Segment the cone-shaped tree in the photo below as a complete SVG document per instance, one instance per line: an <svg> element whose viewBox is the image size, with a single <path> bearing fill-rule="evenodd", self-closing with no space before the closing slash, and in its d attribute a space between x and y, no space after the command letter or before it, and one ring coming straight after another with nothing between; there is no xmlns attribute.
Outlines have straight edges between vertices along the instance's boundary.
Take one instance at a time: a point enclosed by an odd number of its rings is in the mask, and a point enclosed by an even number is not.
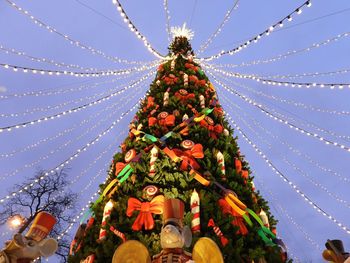
<svg viewBox="0 0 350 263"><path fill-rule="evenodd" d="M223 112L214 88L198 64L193 61L193 51L187 37L176 36L169 48L169 60L159 66L156 77L151 85L146 98L130 125L129 135L122 144L120 153L115 154L106 184L100 186L103 193L97 202L91 206L93 224L89 223L87 230L79 232L68 261L75 263L85 259L90 255L94 255L96 262L110 262L117 247L123 243L123 239L139 241L145 245L151 256L161 252L160 235L162 227L162 212L159 206L163 197L181 199L185 205L184 224L193 227L193 238L189 253L199 237L209 237L216 242L226 262L286 262L274 235L276 222L270 213L266 201L255 191L248 165L241 154L232 130L225 119ZM191 211L191 199L194 189L198 192L200 203L200 222L198 226L198 214L194 215Z"/></svg>

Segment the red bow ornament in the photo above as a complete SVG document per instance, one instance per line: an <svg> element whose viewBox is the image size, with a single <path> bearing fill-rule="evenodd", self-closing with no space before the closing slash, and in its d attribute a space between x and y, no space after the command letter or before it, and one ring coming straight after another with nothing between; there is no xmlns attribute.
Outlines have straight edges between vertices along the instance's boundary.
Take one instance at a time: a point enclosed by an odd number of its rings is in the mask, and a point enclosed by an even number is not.
<svg viewBox="0 0 350 263"><path fill-rule="evenodd" d="M189 150L187 150L183 151L179 149L173 149L176 155L182 159L182 162L180 168L181 169L185 171L188 169L188 166L195 170L198 170L200 167L196 160L194 159L200 159L204 157L203 148L204 147L200 144L196 144Z"/></svg>
<svg viewBox="0 0 350 263"><path fill-rule="evenodd" d="M218 124L214 125L214 122L210 117L206 116L203 120L198 123L203 127L206 127L209 131L209 136L214 139L217 139L217 134L221 134L223 132L223 128L222 125Z"/></svg>
<svg viewBox="0 0 350 263"><path fill-rule="evenodd" d="M234 216L234 218L231 224L236 226L239 228L236 233L237 234L247 235L248 233L248 231L244 223L243 217L242 217L236 212L235 212L225 199L219 199L218 203L224 215L225 214L230 214Z"/></svg>
<svg viewBox="0 0 350 263"><path fill-rule="evenodd" d="M175 75L171 74L167 75L169 76L164 76L163 78L165 83L167 84L165 85L173 85L177 83L178 79Z"/></svg>
<svg viewBox="0 0 350 263"><path fill-rule="evenodd" d="M185 104L188 100L195 99L195 94L193 93L189 93L185 90L183 89L181 89L175 93L175 97L179 99L181 103L184 103Z"/></svg>
<svg viewBox="0 0 350 263"><path fill-rule="evenodd" d="M194 65L191 63L185 63L185 68L190 69L191 69L196 72L197 72L198 68Z"/></svg>
<svg viewBox="0 0 350 263"><path fill-rule="evenodd" d="M128 205L126 215L129 217L131 217L134 211L140 211L131 228L135 231L140 231L143 226L145 230L150 230L154 228L154 220L152 214L162 214L163 212L164 200L164 196L160 195L158 195L149 202L141 202L141 201L137 199L132 197L128 199Z"/></svg>
<svg viewBox="0 0 350 263"><path fill-rule="evenodd" d="M149 117L148 122L150 127L158 123L160 126L164 126L165 127L170 126L170 127L175 125L175 116L173 115L171 115L166 112L161 112L161 113L157 115L158 119L154 117Z"/></svg>

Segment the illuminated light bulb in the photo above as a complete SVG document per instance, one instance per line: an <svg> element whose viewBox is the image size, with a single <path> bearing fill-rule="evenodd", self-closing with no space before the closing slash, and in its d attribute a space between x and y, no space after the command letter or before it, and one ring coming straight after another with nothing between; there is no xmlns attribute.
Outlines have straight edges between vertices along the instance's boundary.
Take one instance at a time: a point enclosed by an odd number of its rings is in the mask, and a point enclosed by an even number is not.
<svg viewBox="0 0 350 263"><path fill-rule="evenodd" d="M308 1L306 4L307 7L311 7L312 5L311 1Z"/></svg>
<svg viewBox="0 0 350 263"><path fill-rule="evenodd" d="M300 8L299 7L296 11L297 14L301 14L302 13L302 9Z"/></svg>
<svg viewBox="0 0 350 263"><path fill-rule="evenodd" d="M288 16L287 19L288 21L292 21L293 20L292 16Z"/></svg>
<svg viewBox="0 0 350 263"><path fill-rule="evenodd" d="M284 25L282 21L279 23L279 27L281 27L281 29Z"/></svg>

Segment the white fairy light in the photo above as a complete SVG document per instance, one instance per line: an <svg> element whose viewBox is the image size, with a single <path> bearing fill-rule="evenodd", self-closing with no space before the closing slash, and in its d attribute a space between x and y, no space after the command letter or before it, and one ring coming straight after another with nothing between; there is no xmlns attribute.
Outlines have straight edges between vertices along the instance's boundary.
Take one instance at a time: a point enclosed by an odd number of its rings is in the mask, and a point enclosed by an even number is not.
<svg viewBox="0 0 350 263"><path fill-rule="evenodd" d="M226 115L235 128L242 136L254 149L264 160L272 170L274 172L285 182L307 203L314 209L322 215L329 219L348 234L350 234L350 229L331 215L324 210L314 202L305 194L299 189L299 187L288 178L280 171L274 166L274 165L258 147L250 140L235 122L229 115Z"/></svg>
<svg viewBox="0 0 350 263"><path fill-rule="evenodd" d="M11 131L13 127L18 126L18 128L23 128L27 126L27 124L29 124L33 125L42 122L45 118L49 118L46 120L52 120L68 114L75 113L82 110L92 106L95 105L99 104L108 100L124 92L129 89L134 87L140 83L144 81L154 74L152 71L151 73L149 73L132 84L118 91L108 95L100 98L97 100L80 106L72 109L68 110L49 116L38 119L17 124L5 127L0 127L0 132L6 131L10 132Z"/></svg>
<svg viewBox="0 0 350 263"><path fill-rule="evenodd" d="M272 119L277 121L285 125L290 128L310 137L317 139L323 143L327 145L331 145L339 148L346 151L346 152L350 153L350 147L347 146L340 143L331 141L328 139L326 139L319 135L315 133L306 130L295 125L295 124L283 119L282 118L272 114L261 105L260 105L256 102L248 97L239 93L231 88L228 87L217 79L213 74L209 72L209 74L213 77L214 81L232 94L239 97L240 98L257 108L262 112Z"/></svg>
<svg viewBox="0 0 350 263"><path fill-rule="evenodd" d="M211 57L200 58L197 60L202 61L210 61L214 59L217 59L224 55L228 55L226 54L232 55L242 50L242 48L247 47L251 42L256 43L263 36L269 36L271 32L274 32L268 29L270 29L270 28L274 29L277 25L279 25L285 21L286 20L290 21L292 17L292 15L301 13L303 8L308 4L309 4L309 1L306 1L300 6L291 13L286 16L282 19L280 20L276 23L272 25L261 33L252 38L235 48L230 50L221 52L215 55L209 56Z"/></svg>
<svg viewBox="0 0 350 263"><path fill-rule="evenodd" d="M176 37L185 37L189 40L191 40L194 36L194 32L190 29L186 27L186 23L184 23L182 27L171 27L171 32L173 39Z"/></svg>
<svg viewBox="0 0 350 263"><path fill-rule="evenodd" d="M171 35L170 22L170 13L168 7L168 0L164 0L163 2L164 12L165 10L166 22L166 30L168 37L168 41L171 42L171 37L172 39Z"/></svg>
<svg viewBox="0 0 350 263"><path fill-rule="evenodd" d="M10 6L14 8L18 11L26 16L33 22L40 27L42 27L49 31L50 33L54 33L70 43L71 44L80 48L88 51L94 55L98 55L104 58L117 63L132 64L144 64L144 62L140 61L129 61L125 59L119 59L121 58L111 56L106 54L102 51L94 48L90 46L83 44L80 42L71 38L71 37L65 34L60 32L56 29L53 27L46 24L40 20L36 18L27 11L20 7L15 3L10 0L5 0Z"/></svg>
<svg viewBox="0 0 350 263"><path fill-rule="evenodd" d="M350 69L340 69L342 70L338 70L326 72L322 72L304 73L295 74L281 75L272 75L264 76L261 78L270 79L292 79L309 77L328 76L330 75L331 76L339 74L345 74L350 73ZM339 90L340 89L344 88L344 86L339 86ZM316 83L311 84L316 87L317 83ZM324 87L324 84L320 84L323 85L319 87Z"/></svg>
<svg viewBox="0 0 350 263"><path fill-rule="evenodd" d="M96 143L102 137L111 131L125 116L137 108L137 107L142 100L139 100L138 102L133 105L130 109L120 115L120 117L116 120L105 130L98 135L91 141L81 148L77 150L74 154L58 165L54 168L44 173L44 175L38 179L38 182L42 180L51 174L55 173L57 169L61 169L67 165L73 160L77 158L83 152ZM16 196L18 192L13 192L0 199L0 203L2 203L9 199L13 196ZM25 186L22 190L31 188L35 183L34 182Z"/></svg>
<svg viewBox="0 0 350 263"><path fill-rule="evenodd" d="M239 0L236 0L233 5L231 9L226 12L226 15L225 15L223 20L218 27L214 32L203 45L200 46L200 48L197 53L197 56L202 53L207 49L214 39L216 37L217 37L222 30L222 29L229 20L231 16L231 13L238 8L238 6Z"/></svg>
<svg viewBox="0 0 350 263"><path fill-rule="evenodd" d="M324 88L326 87L332 89L337 88L342 90L344 86L349 86L350 84L348 83L319 83L311 82L313 83L305 82L300 82L278 81L269 79L265 79L262 77L254 75L248 74L244 74L232 72L230 72L217 68L210 64L205 63L204 65L215 72L218 72L226 76L238 78L241 78L253 80L257 82L259 82L266 85L275 85L287 87L309 88L313 87L314 88Z"/></svg>
<svg viewBox="0 0 350 263"><path fill-rule="evenodd" d="M153 48L146 38L146 37L141 34L129 18L125 12L122 6L118 0L112 0L113 4L116 6L119 13L126 24L128 24L128 27L131 31L133 33L140 39L142 40L145 47L155 56L161 59L162 59L165 57L162 55L157 51Z"/></svg>

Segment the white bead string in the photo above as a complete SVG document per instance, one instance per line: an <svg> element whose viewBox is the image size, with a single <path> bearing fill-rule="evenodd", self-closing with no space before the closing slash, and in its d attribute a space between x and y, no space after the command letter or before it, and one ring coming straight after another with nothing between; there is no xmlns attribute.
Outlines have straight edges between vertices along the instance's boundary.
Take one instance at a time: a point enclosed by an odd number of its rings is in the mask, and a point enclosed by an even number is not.
<svg viewBox="0 0 350 263"><path fill-rule="evenodd" d="M346 33L339 34L336 36L320 42L312 44L312 45L305 48L287 51L286 53L280 54L275 56L271 58L255 60L250 62L244 62L240 64L216 64L217 67L223 67L232 68L248 66L256 65L261 64L266 64L275 62L280 60L285 59L291 56L305 52L307 52L320 47L325 46L346 37L350 36L350 32L344 32Z"/></svg>
<svg viewBox="0 0 350 263"><path fill-rule="evenodd" d="M132 84L118 91L106 96L99 98L100 99L94 101L65 111L49 116L44 117L30 121L28 121L20 123L14 125L10 125L5 127L0 127L0 132L4 132L5 131L10 132L20 128L23 128L43 122L56 119L69 114L75 113L91 106L99 104L112 98L124 92L129 89L134 87L140 83L146 81L152 74L153 76L154 72L150 72L143 77Z"/></svg>
<svg viewBox="0 0 350 263"><path fill-rule="evenodd" d="M198 56L206 50L212 42L221 32L226 23L228 22L231 16L231 13L238 8L238 4L240 0L235 0L234 4L233 5L226 13L223 20L218 27L210 37L206 40L204 44L200 46L200 49L196 52Z"/></svg>
<svg viewBox="0 0 350 263"><path fill-rule="evenodd" d="M232 72L225 71L217 68L212 65L205 63L204 65L215 72L218 72L224 75L229 77L233 77L243 79L249 79L265 85L269 85L281 87L304 88L325 88L336 89L336 88L341 90L345 88L350 88L350 83L328 83L306 82L296 82L282 81L278 81L271 79L265 79L258 76L253 75L249 74L244 74Z"/></svg>
<svg viewBox="0 0 350 263"><path fill-rule="evenodd" d="M51 33L54 33L70 43L71 44L80 48L88 51L94 55L98 55L106 59L117 63L132 64L138 64L142 65L146 62L140 61L129 61L125 59L122 59L108 55L101 51L74 39L67 35L58 31L58 30L36 18L26 10L19 6L17 4L10 0L5 0L9 5L19 12L23 14L29 18L33 23L45 29Z"/></svg>
<svg viewBox="0 0 350 263"><path fill-rule="evenodd" d="M118 105L118 107L113 109L115 110L114 111L108 115L103 118L101 118L92 126L85 130L84 131L84 132L79 134L75 139L69 139L69 140L65 142L60 144L61 145L53 150L48 151L48 154L45 155L40 157L36 158L36 160L19 168L16 168L14 171L2 174L0 178L0 180L5 180L16 175L21 172L28 168L31 168L48 159L53 155L58 152L70 145L71 143L79 141L80 139L98 127L101 123L109 121L114 119L115 115L115 113L124 108L126 104L133 100L136 96L139 96L142 91L143 93L142 88L138 88L138 92L134 92L132 97L126 95L123 97L116 103L113 105ZM120 101L124 101L121 104Z"/></svg>
<svg viewBox="0 0 350 263"><path fill-rule="evenodd" d="M292 123L273 114L272 114L265 108L260 104L246 96L239 93L231 88L228 87L224 84L216 79L216 78L212 73L208 72L213 78L215 82L232 94L242 99L248 103L259 109L269 117L274 120L279 122L294 130L298 131L300 133L318 140L327 145L331 145L346 151L346 152L350 152L350 147L347 146L337 142L334 142L321 136L317 134L299 127Z"/></svg>
<svg viewBox="0 0 350 263"><path fill-rule="evenodd" d="M129 18L125 12L122 6L118 0L112 0L113 4L116 6L119 13L123 20L128 26L129 30L136 35L136 37L142 41L144 45L149 51L151 53L158 58L163 59L164 59L164 56L162 55L152 47L145 36L141 34Z"/></svg>
<svg viewBox="0 0 350 263"><path fill-rule="evenodd" d="M309 174L304 171L299 167L287 160L287 158L282 153L282 159L287 165L291 167L315 186L322 190L323 191L332 198L339 203L340 203L350 209L350 205L348 201L342 198L336 194L332 192L326 187L322 184L313 179ZM225 102L227 106L231 109L236 119L238 119L243 123L244 123L249 130L254 133L254 136L260 139L263 143L267 145L269 150L275 149L274 148L270 142L261 136L261 134L242 118L239 116L244 112L242 108L226 99L224 95L223 97ZM230 106L232 105L238 108L238 111L232 110L234 109ZM277 135L273 137L275 143L276 139ZM261 130L265 131L265 128ZM257 126L260 128L262 127Z"/></svg>
<svg viewBox="0 0 350 263"><path fill-rule="evenodd" d="M279 27L283 27L283 26L286 21L290 21L294 18L292 17L297 14L297 15L301 14L304 7L310 7L312 2L308 0L301 5L292 12L286 16L276 23L272 25L267 29L254 37L245 42L237 47L227 51L223 50L217 54L207 57L197 59L200 61L209 61L220 58L221 56L226 55L233 55L241 51L246 48L250 45L254 43L257 43L262 37L269 36L275 29Z"/></svg>
<svg viewBox="0 0 350 263"><path fill-rule="evenodd" d="M86 72L82 72L62 70L54 70L34 68L30 67L26 67L15 65L0 63L0 67L4 69L8 69L18 73L28 73L40 75L56 76L60 76L83 77L97 77L112 76L116 76L128 74L132 73L134 71L143 71L148 70L154 67L159 64L159 61L153 63L148 66L143 65L143 66L126 69L108 71Z"/></svg>
<svg viewBox="0 0 350 263"><path fill-rule="evenodd" d="M137 107L142 100L142 99L136 103L128 110L120 115L120 117L116 120L111 125L92 140L89 142L84 146L79 149L72 155L52 169L47 172L42 176L31 183L27 185L22 189L17 192L13 192L0 199L0 203L2 203L13 196L15 196L19 193L23 192L23 190L25 190L29 189L36 183L42 180L51 174L55 173L56 172L64 167L79 156L80 156L81 153L85 151L97 142L104 136L112 130L124 117L137 108Z"/></svg>
<svg viewBox="0 0 350 263"><path fill-rule="evenodd" d="M350 234L350 229L331 215L324 210L315 203L305 194L301 191L297 185L296 185L290 180L278 169L274 166L274 165L260 149L251 141L229 115L228 114L226 115L235 128L242 136L254 149L265 161L272 170L297 193L301 196L301 198L305 201L314 209L321 214L326 217L334 223L348 234Z"/></svg>
<svg viewBox="0 0 350 263"><path fill-rule="evenodd" d="M170 18L171 18L169 10L168 1L169 0L164 0L163 3L164 10L166 18L166 30L168 38L168 42L170 43L172 39L170 25Z"/></svg>

